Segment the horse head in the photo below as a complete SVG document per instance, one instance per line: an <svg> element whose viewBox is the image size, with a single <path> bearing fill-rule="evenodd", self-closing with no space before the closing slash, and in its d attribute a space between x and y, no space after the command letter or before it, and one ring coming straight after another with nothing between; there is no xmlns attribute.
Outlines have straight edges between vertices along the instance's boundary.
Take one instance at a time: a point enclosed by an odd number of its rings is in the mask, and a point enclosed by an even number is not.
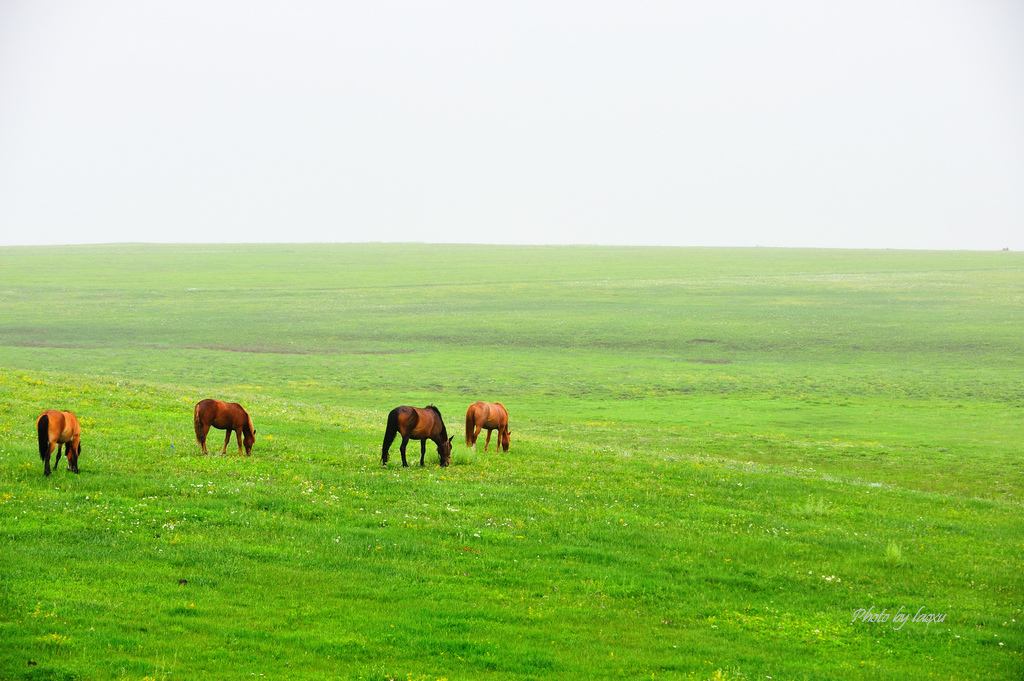
<svg viewBox="0 0 1024 681"><path fill-rule="evenodd" d="M250 415L246 414L248 428L243 431L243 442L247 455L251 455L251 450L255 442L256 429Z"/></svg>
<svg viewBox="0 0 1024 681"><path fill-rule="evenodd" d="M452 442L455 436L454 435L446 439L443 439L439 442L437 447L440 459L440 464L443 468L450 464L452 448Z"/></svg>

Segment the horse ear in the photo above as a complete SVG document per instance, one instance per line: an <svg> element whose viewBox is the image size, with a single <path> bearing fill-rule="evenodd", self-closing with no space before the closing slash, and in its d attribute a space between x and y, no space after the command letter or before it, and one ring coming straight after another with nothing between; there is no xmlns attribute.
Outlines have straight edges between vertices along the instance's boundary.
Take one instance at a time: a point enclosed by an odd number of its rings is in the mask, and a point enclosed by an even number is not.
<svg viewBox="0 0 1024 681"><path fill-rule="evenodd" d="M453 440L455 436L454 435L450 437L448 441L449 441L450 444Z"/></svg>

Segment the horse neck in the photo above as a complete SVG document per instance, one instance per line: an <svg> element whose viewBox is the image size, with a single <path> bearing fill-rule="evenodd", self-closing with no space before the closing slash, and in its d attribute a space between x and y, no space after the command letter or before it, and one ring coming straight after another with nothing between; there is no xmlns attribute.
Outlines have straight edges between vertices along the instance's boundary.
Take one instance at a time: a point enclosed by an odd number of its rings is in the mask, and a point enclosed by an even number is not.
<svg viewBox="0 0 1024 681"><path fill-rule="evenodd" d="M439 445L443 442L447 440L447 431L442 421L440 430L438 431L436 435L431 435L430 439Z"/></svg>

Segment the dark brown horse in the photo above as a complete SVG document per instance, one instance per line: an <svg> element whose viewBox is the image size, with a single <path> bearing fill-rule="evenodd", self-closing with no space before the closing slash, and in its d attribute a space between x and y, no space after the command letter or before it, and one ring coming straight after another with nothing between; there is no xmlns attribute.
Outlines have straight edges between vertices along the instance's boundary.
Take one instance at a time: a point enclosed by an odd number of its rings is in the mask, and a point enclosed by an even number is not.
<svg viewBox="0 0 1024 681"><path fill-rule="evenodd" d="M382 448L382 465L387 466L390 447L398 433L402 435L400 449L403 466L408 466L406 455L406 447L410 439L419 440L421 447L421 456L420 465L423 466L427 439L434 441L437 446L441 467L448 466L450 462L453 436L449 438L440 412L434 404L422 409L409 406L398 406L389 413Z"/></svg>
<svg viewBox="0 0 1024 681"><path fill-rule="evenodd" d="M466 446L474 448L478 437L482 429L487 429L487 436L484 452L488 449L492 431L497 429L498 435L496 447L508 452L510 445L509 415L503 404L497 402L493 403L478 401L469 406L466 415Z"/></svg>
<svg viewBox="0 0 1024 681"><path fill-rule="evenodd" d="M54 472L61 458L61 446L68 459L68 469L75 473L79 473L78 459L81 452L80 425L76 416L72 412L66 411L46 410L37 418L36 425L40 456L44 463L44 475L51 475L50 459L55 447L57 452L53 467Z"/></svg>
<svg viewBox="0 0 1024 681"><path fill-rule="evenodd" d="M251 455L251 450L254 444L256 431L252 419L241 405L237 403L226 403L220 400L204 399L195 405L194 416L194 425L197 440L201 447L203 454L209 454L206 444L207 434L211 426L220 429L226 430L224 445L221 454L225 454L233 432L236 436L239 454L242 454L243 442L246 455Z"/></svg>

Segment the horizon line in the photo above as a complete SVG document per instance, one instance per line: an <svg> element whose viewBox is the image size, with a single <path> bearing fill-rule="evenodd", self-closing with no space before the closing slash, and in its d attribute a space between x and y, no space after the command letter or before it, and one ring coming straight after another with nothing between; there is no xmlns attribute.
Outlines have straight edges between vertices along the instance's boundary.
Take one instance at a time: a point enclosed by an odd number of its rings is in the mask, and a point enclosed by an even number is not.
<svg viewBox="0 0 1024 681"><path fill-rule="evenodd" d="M658 249L755 250L800 250L943 252L953 253L958 252L986 253L997 252L1020 252L1010 247L980 248L965 247L951 248L932 247L848 246L769 245L759 244L748 245L668 244L592 243L532 243L447 241L203 241L106 241L102 242L36 243L0 243L0 248L49 248L72 247L139 246L342 246L376 245L465 246L491 246L505 248L625 248Z"/></svg>

